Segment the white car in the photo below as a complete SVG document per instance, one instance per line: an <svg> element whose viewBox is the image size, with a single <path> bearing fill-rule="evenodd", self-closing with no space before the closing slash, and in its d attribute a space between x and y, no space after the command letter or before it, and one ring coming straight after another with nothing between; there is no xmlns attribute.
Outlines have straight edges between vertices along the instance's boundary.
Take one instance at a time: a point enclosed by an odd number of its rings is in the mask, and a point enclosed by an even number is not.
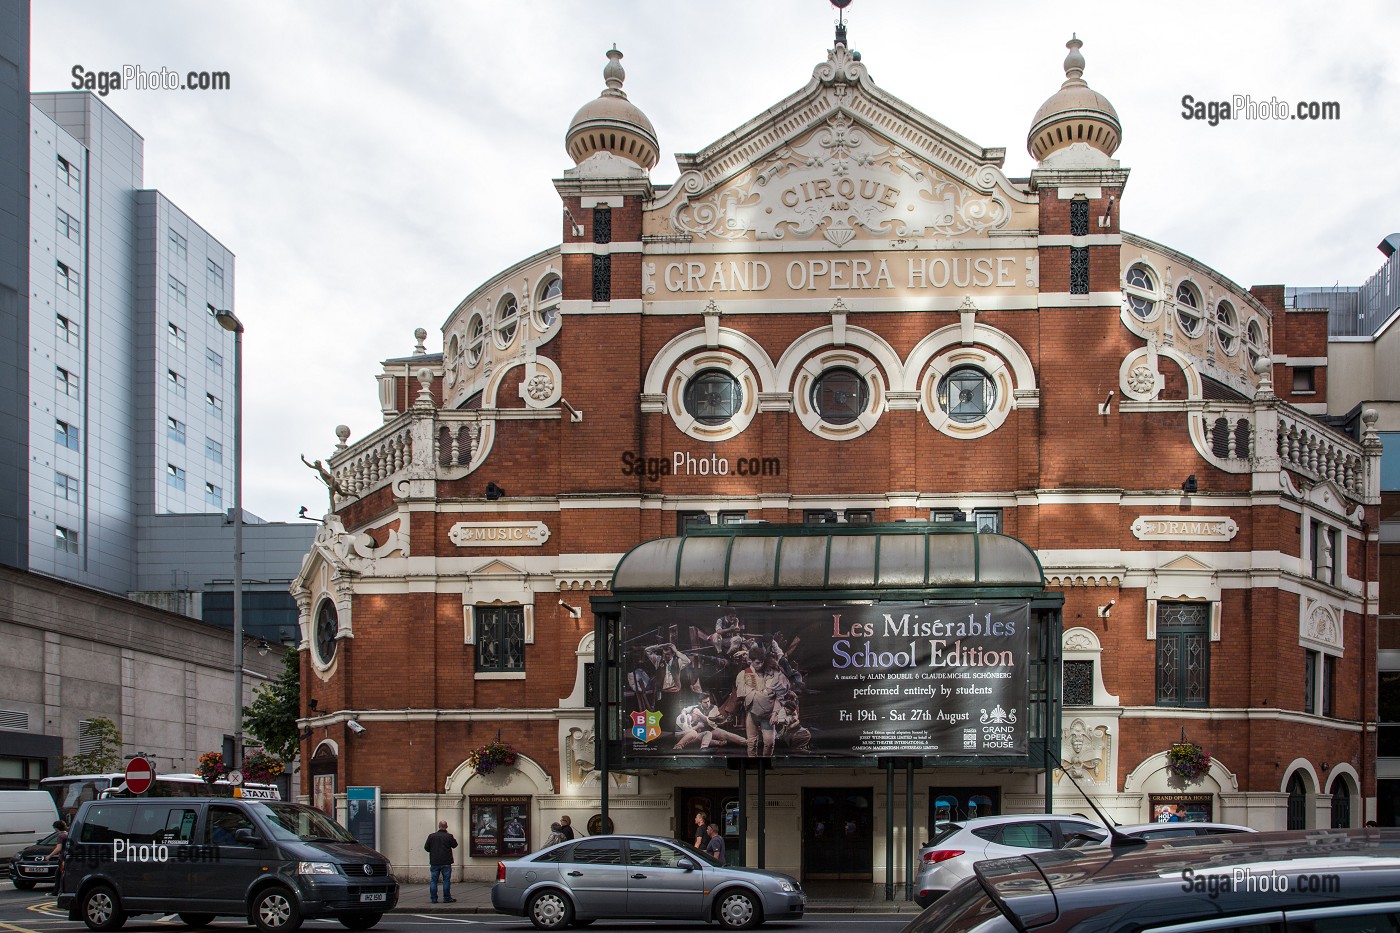
<svg viewBox="0 0 1400 933"><path fill-rule="evenodd" d="M1139 824L1117 825L1116 830L1124 835L1149 841L1242 833L1255 833L1259 831L1243 825L1211 822L1155 822ZM1084 848L1109 844L1110 835L1099 826L1093 830L1077 835L1066 843L1066 848Z"/></svg>
<svg viewBox="0 0 1400 933"><path fill-rule="evenodd" d="M976 818L945 823L937 836L921 849L919 869L915 885L915 900L922 907L928 906L963 880L973 876L973 865L979 861L1062 848L1079 833L1106 835L1106 830L1100 823L1074 815L1048 814L1020 814Z"/></svg>

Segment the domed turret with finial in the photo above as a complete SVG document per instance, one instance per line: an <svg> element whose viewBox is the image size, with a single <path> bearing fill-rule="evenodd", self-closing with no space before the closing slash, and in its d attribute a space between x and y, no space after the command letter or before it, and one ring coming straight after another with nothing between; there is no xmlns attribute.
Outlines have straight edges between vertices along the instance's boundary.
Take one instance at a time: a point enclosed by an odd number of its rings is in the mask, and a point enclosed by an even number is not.
<svg viewBox="0 0 1400 933"><path fill-rule="evenodd" d="M1038 161L1080 142L1110 158L1121 143L1122 131L1116 110L1105 97L1091 89L1083 79L1085 60L1080 50L1083 43L1075 36L1065 44L1070 51L1064 60L1065 82L1036 112L1027 140L1028 151Z"/></svg>
<svg viewBox="0 0 1400 933"><path fill-rule="evenodd" d="M571 121L566 137L566 149L576 165L600 152L606 152L648 170L658 162L659 146L653 125L643 112L629 101L622 87L626 74L620 62L623 55L615 46L607 53L608 63L604 69L605 87L600 96L580 109Z"/></svg>

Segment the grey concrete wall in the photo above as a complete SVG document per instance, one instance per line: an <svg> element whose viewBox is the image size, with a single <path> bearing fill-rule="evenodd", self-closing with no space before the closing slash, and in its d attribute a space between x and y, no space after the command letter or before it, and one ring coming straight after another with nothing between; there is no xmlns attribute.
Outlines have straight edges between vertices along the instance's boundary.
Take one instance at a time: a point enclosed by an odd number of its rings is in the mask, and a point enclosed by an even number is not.
<svg viewBox="0 0 1400 933"><path fill-rule="evenodd" d="M61 736L65 756L77 753L79 721L105 715L122 729L124 754L151 753L162 771L191 771L202 752L221 749L222 737L233 730L232 687L233 642L228 631L84 587L29 573L0 568L0 679L0 709L28 712L30 735ZM266 656L245 650L245 702L250 701L255 686L281 673L281 649L275 646ZM7 735L0 730L0 745Z"/></svg>

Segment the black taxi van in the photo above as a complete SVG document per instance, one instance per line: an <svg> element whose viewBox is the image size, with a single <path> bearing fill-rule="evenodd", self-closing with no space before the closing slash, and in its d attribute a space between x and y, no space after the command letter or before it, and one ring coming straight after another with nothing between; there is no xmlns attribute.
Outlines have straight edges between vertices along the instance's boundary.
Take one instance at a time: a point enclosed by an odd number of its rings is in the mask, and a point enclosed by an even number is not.
<svg viewBox="0 0 1400 933"><path fill-rule="evenodd" d="M352 931L372 928L397 901L398 886L386 857L356 841L345 829L319 811L297 804L271 800L214 798L127 799L90 800L81 806L71 826L57 904L94 931L118 930L129 916L146 913L175 913L189 926L205 926L218 916L244 917L264 933L290 933L310 918L335 918Z"/></svg>
<svg viewBox="0 0 1400 933"><path fill-rule="evenodd" d="M980 862L970 877L907 925L903 933L1273 933L1395 933L1400 930L1400 829L1319 830L1193 837L1138 844L1061 850Z"/></svg>

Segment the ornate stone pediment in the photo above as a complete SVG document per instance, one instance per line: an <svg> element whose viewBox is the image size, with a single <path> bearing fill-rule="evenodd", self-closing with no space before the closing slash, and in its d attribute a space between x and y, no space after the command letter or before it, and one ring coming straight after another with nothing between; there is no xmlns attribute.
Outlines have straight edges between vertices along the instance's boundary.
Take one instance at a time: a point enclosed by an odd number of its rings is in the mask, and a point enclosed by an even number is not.
<svg viewBox="0 0 1400 933"><path fill-rule="evenodd" d="M823 239L840 248L854 239L911 240L985 235L988 230L1007 224L1012 209L1001 193L980 193L853 119L845 109L837 109L824 122L712 192L695 199L680 199L669 212L674 229L700 239L739 240Z"/></svg>
<svg viewBox="0 0 1400 933"><path fill-rule="evenodd" d="M1343 652L1342 606L1306 595L1302 602L1300 614L1300 645L1340 656Z"/></svg>
<svg viewBox="0 0 1400 933"><path fill-rule="evenodd" d="M655 205L649 232L655 235L688 235L698 241L808 240L817 248L841 247L859 238L912 248L921 240L985 236L992 229L1036 227L1029 195L1011 184L1001 170L1004 149L984 149L878 88L844 46L834 48L805 88L701 152L677 157L683 175ZM1018 206L1026 209L1024 217L1012 222Z"/></svg>

